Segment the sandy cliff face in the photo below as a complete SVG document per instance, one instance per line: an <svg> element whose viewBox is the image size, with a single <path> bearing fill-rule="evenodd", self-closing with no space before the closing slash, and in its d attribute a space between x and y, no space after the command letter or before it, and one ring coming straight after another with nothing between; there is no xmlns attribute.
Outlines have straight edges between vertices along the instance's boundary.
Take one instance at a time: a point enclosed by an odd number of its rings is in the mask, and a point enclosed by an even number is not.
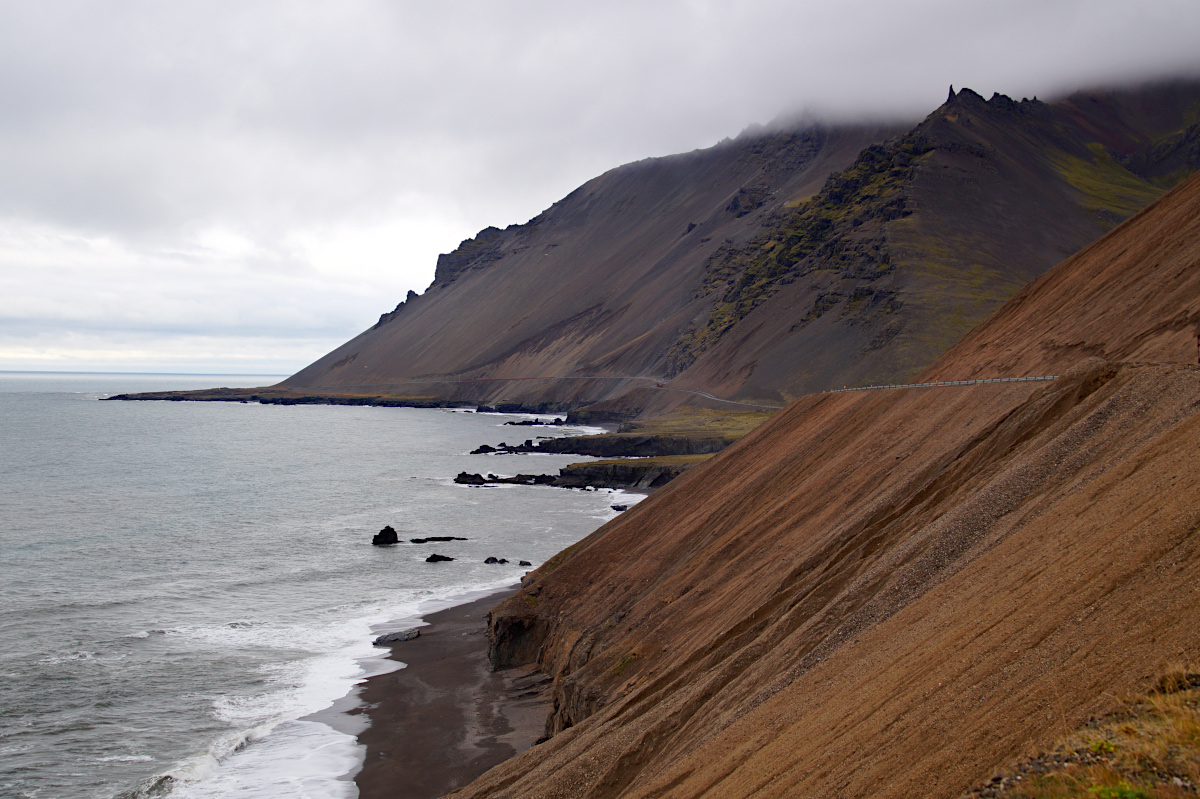
<svg viewBox="0 0 1200 799"><path fill-rule="evenodd" d="M1168 662L1200 658L1200 371L1193 346L1200 305L1200 178L1194 180L1039 280L933 365L925 376L949 378L1009 369L1062 375L1054 382L806 396L741 441L539 569L523 590L493 613L494 657L500 665L536 660L556 679L550 741L493 770L455 795L528 797L955 796L1011 757L1036 749L1149 680Z"/></svg>
<svg viewBox="0 0 1200 799"><path fill-rule="evenodd" d="M802 129L745 135L707 150L627 165L591 181L525 225L487 229L440 259L433 286L382 317L380 323L283 383L296 393L346 393L573 406L623 397L622 406L652 406L656 384L715 393L722 397L777 405L807 392L849 384L904 381L917 373L1021 287L1149 202L1200 162L1196 129L1187 125L1200 108L1200 85L1174 84L1132 91L1082 94L1051 104L959 92L912 130L881 126Z"/></svg>

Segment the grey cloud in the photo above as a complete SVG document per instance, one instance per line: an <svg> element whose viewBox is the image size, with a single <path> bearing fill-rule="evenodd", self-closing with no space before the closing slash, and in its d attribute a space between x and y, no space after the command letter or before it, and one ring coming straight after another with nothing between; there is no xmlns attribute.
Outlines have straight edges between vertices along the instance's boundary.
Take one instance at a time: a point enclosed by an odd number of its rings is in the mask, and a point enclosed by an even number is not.
<svg viewBox="0 0 1200 799"><path fill-rule="evenodd" d="M155 282L162 297L191 292L188 270L212 270L216 262L185 255L208 230L231 231L251 243L250 253L221 256L244 272L277 275L268 287L230 283L247 315L270 304L297 275L343 284L351 301L336 313L312 309L310 315L350 336L410 288L422 290L431 276L434 256L485 225L523 222L591 176L624 162L709 145L754 123L807 111L831 119L867 116L917 118L940 104L950 83L990 93L1046 97L1088 84L1122 82L1199 69L1200 5L1191 0L951 2L947 0L820 2L675 0L661 3L463 2L219 2L27 3L0 1L0 215L9 224L116 242L146 264L136 280ZM294 241L335 230L391 242L393 249L319 265ZM198 334L223 322L219 302L191 304L188 322ZM112 292L126 304L143 301L115 264L92 266L111 275ZM422 238L382 231L400 217L424 220ZM55 290L25 285L31 308ZM19 269L24 256L10 249L0 269Z"/></svg>

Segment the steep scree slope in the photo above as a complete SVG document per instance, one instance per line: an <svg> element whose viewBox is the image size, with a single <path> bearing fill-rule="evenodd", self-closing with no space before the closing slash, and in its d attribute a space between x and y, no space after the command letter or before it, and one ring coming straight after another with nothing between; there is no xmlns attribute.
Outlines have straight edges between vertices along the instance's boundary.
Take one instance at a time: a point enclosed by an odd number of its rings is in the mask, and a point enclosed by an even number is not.
<svg viewBox="0 0 1200 799"><path fill-rule="evenodd" d="M864 146L894 134L896 127L804 128L744 136L706 150L623 165L587 183L526 224L487 229L439 260L434 282L425 294L411 297L374 327L286 381L283 386L306 391L363 391L482 400L589 401L624 392L628 383L611 377L654 375L664 353L695 315L693 292L708 255L727 242L742 242L755 234L767 213L816 192L831 172L846 167ZM602 380L525 380L543 377L602 376Z"/></svg>
<svg viewBox="0 0 1200 799"><path fill-rule="evenodd" d="M1144 205L1197 164L1199 85L1175 83L1121 92L1083 93L1053 104L959 91L922 123L905 134L885 127L812 128L745 135L707 150L630 164L591 181L525 225L485 230L440 260L433 286L382 317L379 324L281 384L296 393L359 393L483 401L549 402L577 406L666 382L669 387L709 391L723 397L776 404L804 393L847 384L902 381L923 368L1018 289Z"/></svg>
<svg viewBox="0 0 1200 799"><path fill-rule="evenodd" d="M1170 337L1141 334L1200 302L1192 280L1162 281L1200 263L1200 178L1194 178L1097 244L1060 266L992 319L973 337L945 355L928 373L985 371L1010 351L990 344L984 333L1030 355L1021 363L1032 371L1063 373L1049 384L998 384L804 397L729 449L540 568L516 595L492 612L492 657L498 666L535 661L556 680L549 741L487 773L455 796L594 797L956 796L1016 756L1031 753L1159 672L1166 663L1200 657L1200 370ZM1066 319L1052 329L1079 346L1069 353L1043 344L1038 326L1052 311ZM1106 353L1134 353L1160 363L1119 363L1081 356L1090 346Z"/></svg>

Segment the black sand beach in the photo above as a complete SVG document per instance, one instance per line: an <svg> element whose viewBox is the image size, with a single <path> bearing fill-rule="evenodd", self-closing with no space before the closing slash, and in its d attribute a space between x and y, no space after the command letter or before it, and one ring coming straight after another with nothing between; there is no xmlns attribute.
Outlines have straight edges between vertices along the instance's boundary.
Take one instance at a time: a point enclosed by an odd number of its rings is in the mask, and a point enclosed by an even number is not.
<svg viewBox="0 0 1200 799"><path fill-rule="evenodd" d="M362 709L353 712L365 713L371 725L358 736L367 749L364 766L355 778L362 799L433 799L464 785L493 766L530 747L541 735L550 704L549 679L536 670L518 669L490 674L487 660L486 613L506 596L503 592L429 615L418 639L392 645L392 657L407 664L407 668L370 678L361 689Z"/></svg>

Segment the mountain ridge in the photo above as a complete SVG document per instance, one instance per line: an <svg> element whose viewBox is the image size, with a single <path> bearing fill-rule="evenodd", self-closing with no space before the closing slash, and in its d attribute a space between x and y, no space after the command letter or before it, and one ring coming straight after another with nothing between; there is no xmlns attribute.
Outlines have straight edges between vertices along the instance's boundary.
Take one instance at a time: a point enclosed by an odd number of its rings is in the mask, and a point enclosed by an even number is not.
<svg viewBox="0 0 1200 799"><path fill-rule="evenodd" d="M1200 109L1200 83L1170 82L1136 90L1077 93L1053 104L959 90L916 127L811 127L746 135L705 150L628 164L590 181L523 225L486 229L439 259L432 286L383 315L375 327L283 382L279 388L296 393L394 393L457 400L578 408L598 401L630 405L631 389L656 383L743 401L779 405L805 393L849 384L907 381L1024 285L1140 208L1200 163L1195 117Z"/></svg>

